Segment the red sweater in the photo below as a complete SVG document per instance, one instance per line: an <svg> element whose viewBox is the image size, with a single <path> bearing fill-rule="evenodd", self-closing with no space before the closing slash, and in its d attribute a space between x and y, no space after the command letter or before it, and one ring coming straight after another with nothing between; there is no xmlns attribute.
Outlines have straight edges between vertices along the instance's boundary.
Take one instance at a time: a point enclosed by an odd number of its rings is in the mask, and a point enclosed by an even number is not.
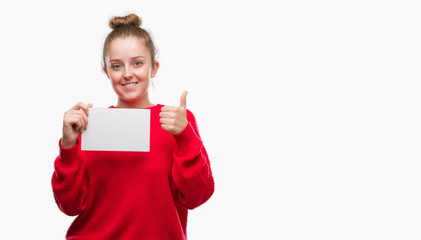
<svg viewBox="0 0 421 240"><path fill-rule="evenodd" d="M54 165L55 171L52 178L52 187L56 202L61 211L70 216L78 215L73 222L67 232L66 239L78 240L151 239L186 239L186 229L188 210L198 207L210 198L214 190L214 182L207 154L200 137L194 116L191 112L187 110L187 118L189 123L185 129L177 135L172 135L161 128L159 113L162 105L157 105L151 108L150 152L137 152L81 151L80 146L80 136L75 146L67 149L60 147L59 155L56 159Z"/></svg>

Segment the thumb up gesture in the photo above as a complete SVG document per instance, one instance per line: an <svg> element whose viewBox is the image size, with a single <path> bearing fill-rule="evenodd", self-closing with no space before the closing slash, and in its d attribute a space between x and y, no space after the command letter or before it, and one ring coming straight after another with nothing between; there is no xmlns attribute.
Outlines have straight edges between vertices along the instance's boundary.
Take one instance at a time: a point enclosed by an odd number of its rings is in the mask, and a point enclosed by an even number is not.
<svg viewBox="0 0 421 240"><path fill-rule="evenodd" d="M176 135L183 131L186 126L187 126L188 122L187 118L186 101L187 91L183 91L180 101L180 105L179 107L171 106L165 106L161 108L161 111L159 115L162 129L163 129L174 135Z"/></svg>

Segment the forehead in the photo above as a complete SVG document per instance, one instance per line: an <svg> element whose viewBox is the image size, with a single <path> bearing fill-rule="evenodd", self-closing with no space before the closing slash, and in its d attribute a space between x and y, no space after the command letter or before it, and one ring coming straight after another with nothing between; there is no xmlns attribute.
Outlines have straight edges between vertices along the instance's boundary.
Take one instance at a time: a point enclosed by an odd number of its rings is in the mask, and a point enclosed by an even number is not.
<svg viewBox="0 0 421 240"><path fill-rule="evenodd" d="M108 57L111 59L119 59L123 60L125 59L129 59L136 56L142 56L146 58L150 57L149 56L149 52L143 39L136 37L128 36L130 37L121 38L117 38L113 40L110 44L108 48Z"/></svg>

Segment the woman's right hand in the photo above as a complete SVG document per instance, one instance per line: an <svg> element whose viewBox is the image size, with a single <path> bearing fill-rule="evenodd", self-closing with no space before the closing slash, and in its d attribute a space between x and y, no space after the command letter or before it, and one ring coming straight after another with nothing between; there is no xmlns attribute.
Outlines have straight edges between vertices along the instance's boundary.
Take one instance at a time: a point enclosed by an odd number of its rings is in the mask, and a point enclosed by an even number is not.
<svg viewBox="0 0 421 240"><path fill-rule="evenodd" d="M93 105L90 103L87 105L81 102L79 102L69 110L65 112L63 119L63 133L61 143L62 148L69 148L75 146L77 142L77 139L82 132L87 129L89 110Z"/></svg>

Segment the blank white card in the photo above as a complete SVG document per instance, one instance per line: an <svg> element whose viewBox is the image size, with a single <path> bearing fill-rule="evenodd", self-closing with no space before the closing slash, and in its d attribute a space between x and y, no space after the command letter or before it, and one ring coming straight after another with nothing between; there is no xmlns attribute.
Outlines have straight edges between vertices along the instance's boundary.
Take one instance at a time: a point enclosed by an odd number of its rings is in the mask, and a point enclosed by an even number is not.
<svg viewBox="0 0 421 240"><path fill-rule="evenodd" d="M81 138L81 150L104 151L126 151L149 152L150 138L150 109L139 109L117 108L90 108L89 113L87 130L83 130Z"/></svg>

